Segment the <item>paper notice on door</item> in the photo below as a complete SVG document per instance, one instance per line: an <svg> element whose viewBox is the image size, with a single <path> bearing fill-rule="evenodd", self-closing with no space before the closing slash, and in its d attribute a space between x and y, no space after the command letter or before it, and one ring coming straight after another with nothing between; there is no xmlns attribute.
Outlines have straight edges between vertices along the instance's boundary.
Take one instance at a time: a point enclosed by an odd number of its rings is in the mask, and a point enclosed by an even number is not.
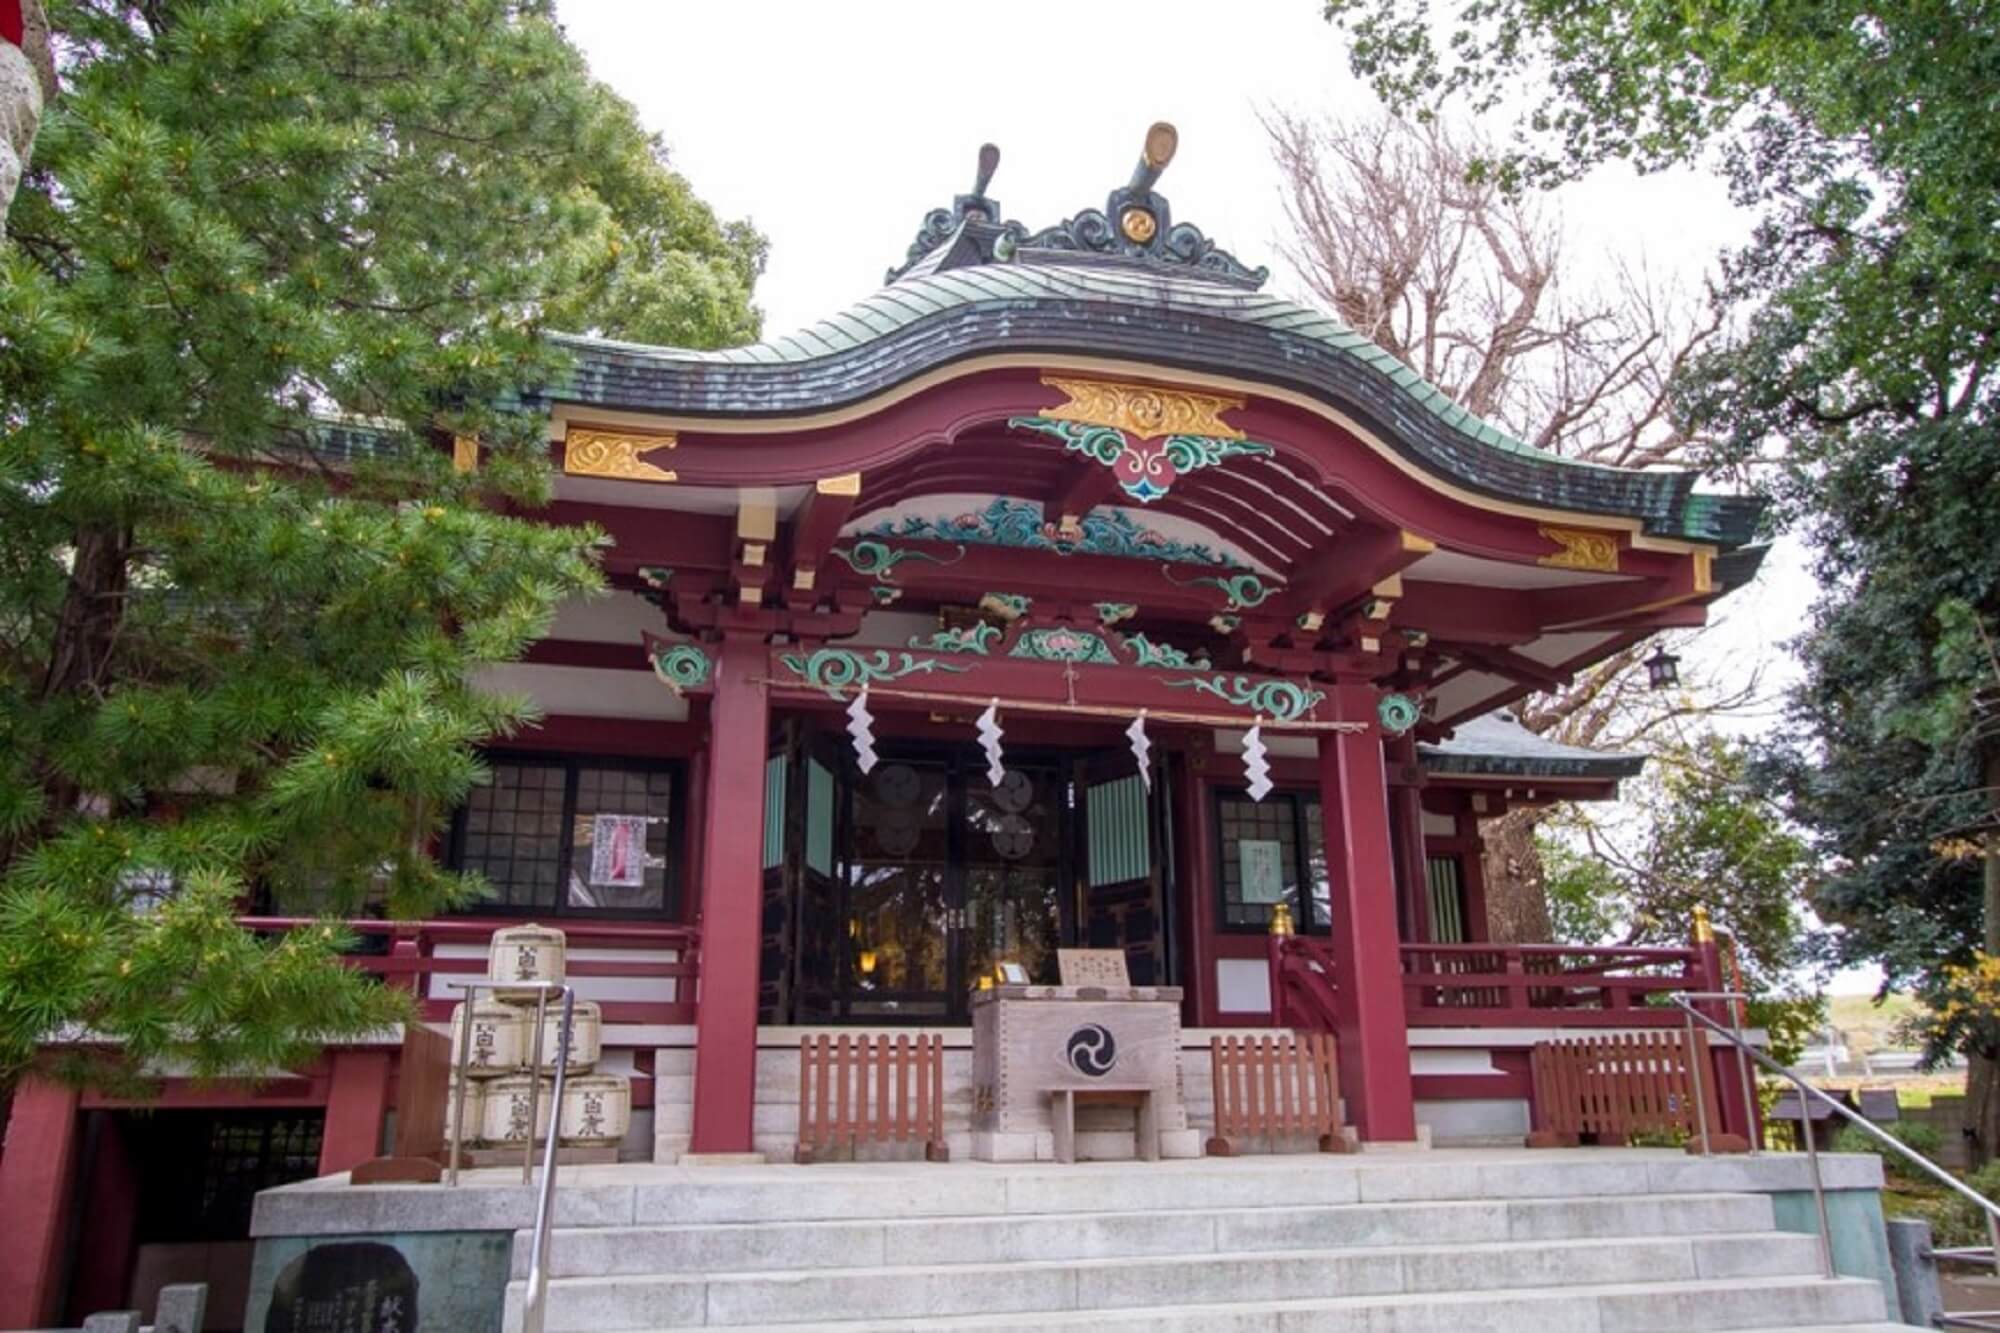
<svg viewBox="0 0 2000 1333"><path fill-rule="evenodd" d="M596 814L592 820L592 846L590 882L593 886L630 887L643 885L646 867L644 851L647 820L644 816L608 814Z"/></svg>
<svg viewBox="0 0 2000 1333"><path fill-rule="evenodd" d="M1246 840L1239 841L1240 901L1247 904L1272 904L1284 901L1285 895L1281 843L1276 840Z"/></svg>

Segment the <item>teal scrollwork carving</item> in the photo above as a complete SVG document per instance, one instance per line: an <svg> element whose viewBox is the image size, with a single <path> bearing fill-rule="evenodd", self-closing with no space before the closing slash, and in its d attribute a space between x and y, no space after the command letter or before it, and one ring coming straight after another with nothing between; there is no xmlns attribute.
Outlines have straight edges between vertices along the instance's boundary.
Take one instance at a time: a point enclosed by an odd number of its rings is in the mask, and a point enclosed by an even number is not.
<svg viewBox="0 0 2000 1333"><path fill-rule="evenodd" d="M884 520L871 529L871 536L1055 551L1063 555L1081 553L1241 569L1246 564L1234 554L1199 543L1185 542L1139 524L1124 510L1102 506L1083 516L1078 529L1068 532L1044 518L1040 505L996 496L981 510L940 517L907 516L899 520Z"/></svg>
<svg viewBox="0 0 2000 1333"><path fill-rule="evenodd" d="M1098 602L1095 607L1102 625L1106 627L1111 627L1136 615L1138 610L1137 604L1113 602Z"/></svg>
<svg viewBox="0 0 2000 1333"><path fill-rule="evenodd" d="M844 698L842 691L852 687L892 681L912 674L942 671L962 673L968 669L929 658L921 658L907 652L895 653L885 649L867 653L839 648L821 648L808 655L784 654L781 663L808 685L821 689L835 699Z"/></svg>
<svg viewBox="0 0 2000 1333"><path fill-rule="evenodd" d="M1211 665L1207 657L1198 655L1192 656L1185 651L1165 644L1155 644L1142 633L1134 633L1126 636L1125 642L1134 652L1134 665L1141 667L1157 667L1205 670Z"/></svg>
<svg viewBox="0 0 2000 1333"><path fill-rule="evenodd" d="M657 675L676 696L682 695L684 691L703 688L708 685L712 674L712 661L697 644L682 642L656 647L651 655L652 665Z"/></svg>
<svg viewBox="0 0 2000 1333"><path fill-rule="evenodd" d="M946 564L950 562L924 552L891 547L882 542L864 539L855 542L849 547L835 549L834 553L859 575L880 579L886 583L894 583L896 566L908 560L917 560L938 564Z"/></svg>
<svg viewBox="0 0 2000 1333"><path fill-rule="evenodd" d="M1378 719L1384 731L1393 736L1399 736L1409 731L1421 717L1421 707L1417 700L1400 693L1391 693L1380 698L1377 709Z"/></svg>
<svg viewBox="0 0 2000 1333"><path fill-rule="evenodd" d="M876 604L883 606L889 606L899 599L902 594L902 589L887 585L877 584L870 589Z"/></svg>
<svg viewBox="0 0 2000 1333"><path fill-rule="evenodd" d="M988 655L989 646L1003 634L999 627L986 622L979 622L961 629L943 629L927 636L913 636L909 641L910 647L949 653Z"/></svg>
<svg viewBox="0 0 2000 1333"><path fill-rule="evenodd" d="M1267 717L1278 723L1294 721L1324 702L1325 693L1282 679L1257 679L1242 675L1217 675L1205 677L1190 677L1165 681L1170 688L1190 688L1207 693L1258 716Z"/></svg>
<svg viewBox="0 0 2000 1333"><path fill-rule="evenodd" d="M1117 665L1117 659L1104 639L1094 632L1057 627L1027 631L1018 638L1009 653L1010 657L1084 664Z"/></svg>
<svg viewBox="0 0 2000 1333"><path fill-rule="evenodd" d="M1009 427L1029 430L1061 440L1068 451L1080 453L1111 470L1124 492L1146 505L1165 497L1180 475L1220 464L1230 457L1272 454L1272 447L1256 442L1180 433L1160 439L1132 439L1121 429L1073 420L1030 416L1009 418Z"/></svg>
<svg viewBox="0 0 2000 1333"><path fill-rule="evenodd" d="M1275 590L1267 587L1253 571L1221 576L1201 576L1184 581L1174 579L1171 570L1163 570L1170 580L1185 586L1201 585L1212 586L1221 591L1226 598L1225 610L1235 612L1257 607L1269 598Z"/></svg>

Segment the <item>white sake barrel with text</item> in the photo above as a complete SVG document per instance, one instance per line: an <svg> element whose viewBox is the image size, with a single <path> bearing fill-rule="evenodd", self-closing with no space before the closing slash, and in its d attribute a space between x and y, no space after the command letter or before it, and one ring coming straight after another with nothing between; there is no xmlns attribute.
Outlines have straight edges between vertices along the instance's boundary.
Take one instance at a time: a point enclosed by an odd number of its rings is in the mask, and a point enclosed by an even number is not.
<svg viewBox="0 0 2000 1333"><path fill-rule="evenodd" d="M528 1108L531 1088L535 1081L525 1073L489 1081L484 1095L481 1140L490 1144L502 1146L523 1144L529 1135ZM533 1133L538 1142L543 1138L549 1123L553 1093L552 1081L542 1077L538 1094Z"/></svg>
<svg viewBox="0 0 2000 1333"><path fill-rule="evenodd" d="M602 1025L600 1008L595 1002L579 1000L574 1005L570 1050L566 1068L571 1072L587 1071L601 1056ZM544 1019L542 1053L542 1070L551 1072L555 1067L562 1021L560 1002L552 1002ZM532 1056L532 1047L525 1058Z"/></svg>
<svg viewBox="0 0 2000 1333"><path fill-rule="evenodd" d="M629 1081L620 1074L585 1074L566 1078L558 1134L560 1143L581 1146L616 1146L624 1139L630 1123L631 1093Z"/></svg>
<svg viewBox="0 0 2000 1333"><path fill-rule="evenodd" d="M563 931L533 923L496 930L491 938L488 976L498 982L563 982L566 968L566 940ZM537 997L537 990L512 988L503 984L493 992L497 997L515 1003L533 1003Z"/></svg>
<svg viewBox="0 0 2000 1333"><path fill-rule="evenodd" d="M484 1130L483 1120L485 1093L489 1081L468 1079L463 1086L465 1106L461 1131L463 1144L468 1146L479 1142ZM461 1084L454 1078L449 1085L443 1129L444 1141L449 1146L458 1104L461 1099Z"/></svg>
<svg viewBox="0 0 2000 1333"><path fill-rule="evenodd" d="M526 1065L529 1055L527 1048L531 1022L520 1009L488 999L480 999L471 1009L471 1035L466 1068L471 1078L490 1078L518 1072ZM467 1005L462 1002L453 1009L451 1032L451 1059L456 1070L467 1017Z"/></svg>

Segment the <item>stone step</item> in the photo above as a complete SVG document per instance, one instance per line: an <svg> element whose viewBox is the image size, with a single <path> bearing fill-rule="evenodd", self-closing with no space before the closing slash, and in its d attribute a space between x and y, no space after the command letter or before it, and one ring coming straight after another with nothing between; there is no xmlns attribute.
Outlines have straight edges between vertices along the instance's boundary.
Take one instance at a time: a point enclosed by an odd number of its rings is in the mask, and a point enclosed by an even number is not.
<svg viewBox="0 0 2000 1333"><path fill-rule="evenodd" d="M823 1322L830 1311L860 1311L892 1319L1089 1310L1104 1312L1187 1305L1232 1306L1246 1293L1278 1301L1617 1286L1812 1274L1818 1269L1818 1244L1809 1236L1765 1231L1756 1233L1477 1244L1302 1249L896 1267L799 1269L681 1276L614 1275L557 1279L549 1287L546 1328L552 1333L702 1325ZM1643 1327L1687 1329L1701 1324L1660 1322ZM1715 1328L1774 1322L1763 1315ZM522 1283L510 1283L509 1308L517 1304ZM1882 1316L1878 1290L1871 1318ZM1826 1311L1807 1311L1803 1317L1825 1319Z"/></svg>
<svg viewBox="0 0 2000 1333"><path fill-rule="evenodd" d="M1793 1190L1811 1188L1806 1163L1796 1154L1708 1158L1672 1156L1621 1159L1614 1154L1519 1154L1468 1162L1411 1152L1170 1161L1137 1169L1121 1163L999 1167L976 1163L827 1164L804 1171L781 1166L732 1170L727 1176L704 1174L702 1168L663 1169L633 1185L628 1216L607 1220L637 1225L966 1216L1062 1212L1124 1212L1197 1207L1211 1208ZM1880 1188L1879 1165L1870 1157L1825 1158L1828 1188ZM565 1178L562 1195L591 1187Z"/></svg>
<svg viewBox="0 0 2000 1333"><path fill-rule="evenodd" d="M554 1277L735 1272L779 1268L850 1268L874 1265L976 1263L1397 1245L1430 1245L1765 1232L1773 1226L1772 1203L1766 1195L1718 1194L1177 1210L919 1219L882 1219L563 1229L552 1237L550 1270ZM516 1278L526 1274L530 1236L517 1233L512 1261Z"/></svg>
<svg viewBox="0 0 2000 1333"><path fill-rule="evenodd" d="M1708 1333L1719 1330L1807 1333L1822 1328L1851 1333L1878 1333L1898 1326L1884 1323L1883 1295L1875 1283L1851 1279L1768 1277L1749 1279L1635 1282L1589 1287L1566 1285L1504 1291L1399 1293L1183 1304L1160 1303L1141 1308L1080 1308L1072 1303L961 1315L942 1311L829 1320L819 1313L797 1320L735 1325L739 1333L795 1331L805 1324L835 1333L946 1333L952 1330L1090 1329L1095 1333L1307 1333L1318 1330L1366 1330L1370 1333L1591 1333ZM551 1305L549 1329L616 1328L672 1329L699 1326L706 1312L694 1308L677 1315L666 1311L640 1325L557 1322L557 1307ZM511 1292L507 1329L518 1328L518 1285Z"/></svg>

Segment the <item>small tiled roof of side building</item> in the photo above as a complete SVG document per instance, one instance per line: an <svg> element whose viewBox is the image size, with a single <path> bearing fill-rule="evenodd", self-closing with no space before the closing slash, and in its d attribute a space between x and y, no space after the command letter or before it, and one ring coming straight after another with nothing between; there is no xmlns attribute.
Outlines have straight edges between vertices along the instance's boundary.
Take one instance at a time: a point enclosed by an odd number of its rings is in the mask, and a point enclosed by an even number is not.
<svg viewBox="0 0 2000 1333"><path fill-rule="evenodd" d="M1644 766L1645 756L1604 752L1554 741L1535 734L1504 710L1458 724L1451 739L1418 745L1419 758L1425 770L1436 775L1487 776L1553 779L1619 779L1637 776Z"/></svg>

